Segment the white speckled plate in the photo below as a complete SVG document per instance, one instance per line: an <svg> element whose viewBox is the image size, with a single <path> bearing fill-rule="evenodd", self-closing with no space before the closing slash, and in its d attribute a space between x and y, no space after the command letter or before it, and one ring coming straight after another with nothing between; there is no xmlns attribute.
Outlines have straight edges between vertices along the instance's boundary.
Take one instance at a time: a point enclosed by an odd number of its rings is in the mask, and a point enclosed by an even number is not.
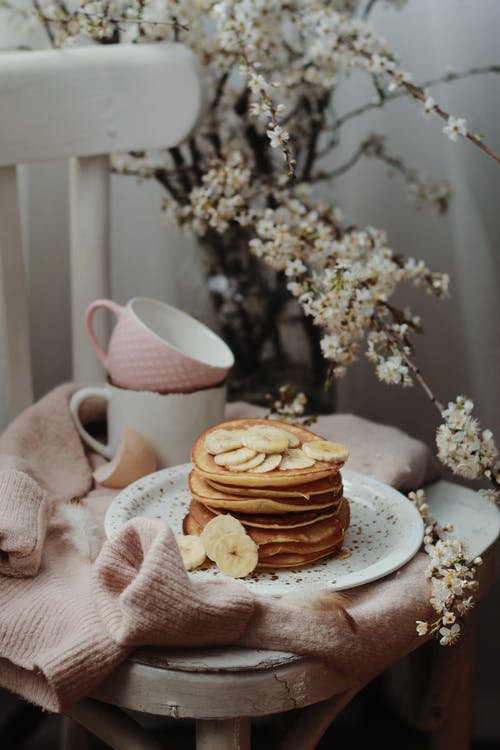
<svg viewBox="0 0 500 750"><path fill-rule="evenodd" d="M382 577L396 570L414 556L421 544L423 536L423 524L419 513L406 497L390 486L355 472L344 470L342 474L345 494L351 505L351 523L343 545L352 553L345 559L327 559L291 570L262 570L243 580L249 586L262 592L282 594L296 588L318 586L332 590L342 590L361 585ZM126 488L111 503L105 518L105 531L109 537L131 518L138 516L156 517L170 524L175 533L181 533L182 523L191 499L187 486L187 479L192 465L186 464L166 469L150 475ZM196 570L191 573L201 579L210 579L224 575L214 566Z"/></svg>

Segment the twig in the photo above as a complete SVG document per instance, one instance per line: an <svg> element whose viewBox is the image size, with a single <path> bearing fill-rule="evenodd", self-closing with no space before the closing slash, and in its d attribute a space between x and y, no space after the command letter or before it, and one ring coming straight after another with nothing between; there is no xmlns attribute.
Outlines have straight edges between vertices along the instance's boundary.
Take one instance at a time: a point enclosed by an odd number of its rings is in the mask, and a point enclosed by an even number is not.
<svg viewBox="0 0 500 750"><path fill-rule="evenodd" d="M465 137L469 140L498 163L500 163L500 156L494 151L480 140L478 136L467 130ZM355 54L357 54L368 60L373 60L372 54L364 50L360 50L355 47L352 37L339 37L338 41L346 46ZM426 97L425 91L421 87L406 81L402 81L402 86L415 98L425 103ZM433 108L433 112L445 121L448 122L450 114L437 105ZM390 77L394 78L395 74L390 70L385 71Z"/></svg>
<svg viewBox="0 0 500 750"><path fill-rule="evenodd" d="M169 148L169 152L175 164L179 181L187 194L191 193L192 185L188 176L189 171L191 171L187 166L183 155L179 147Z"/></svg>
<svg viewBox="0 0 500 750"><path fill-rule="evenodd" d="M498 163L500 163L500 155L494 151L484 143L480 139L476 134L467 131L465 137ZM423 89L415 85L408 82L403 82L403 85L413 97L423 102L426 100L426 95ZM449 114L440 107L436 105L433 109L433 112L437 114L442 119L448 123Z"/></svg>
<svg viewBox="0 0 500 750"><path fill-rule="evenodd" d="M325 112L330 100L330 92L328 92L317 100L317 112L311 112L311 107L309 102L310 122L310 129L309 136L306 148L306 156L301 176L302 181L308 181L316 159L316 152L317 144L324 122Z"/></svg>
<svg viewBox="0 0 500 750"><path fill-rule="evenodd" d="M105 14L87 12L87 11L79 9L67 14L66 18L58 18L47 15L39 8L38 0L32 0L33 4L37 7L38 16L43 24L57 24L63 26L67 26L70 22L76 18L81 17L88 20L100 21L105 20L115 26L122 24L132 24L143 23L149 26L162 26L172 25L177 32L180 29L187 32L189 28L187 25L180 23L176 17L159 21L149 20L145 20L134 18L106 16Z"/></svg>
<svg viewBox="0 0 500 750"><path fill-rule="evenodd" d="M55 37L52 31L50 24L51 23L50 19L46 18L41 8L38 0L32 0L33 5L36 11L39 18L43 25L52 46L55 46Z"/></svg>
<svg viewBox="0 0 500 750"><path fill-rule="evenodd" d="M201 166L202 158L195 139L194 137L190 137L188 142L188 146L190 151L192 163L192 168L195 175L197 184L201 185L202 181L203 172Z"/></svg>
<svg viewBox="0 0 500 750"><path fill-rule="evenodd" d="M266 136L261 136L254 124L251 122L245 127L245 135L253 153L257 168L263 175L270 175L272 172L272 164L268 156L268 140ZM234 108L237 115L242 119L246 116L248 109L249 92L248 88L244 88L236 101Z"/></svg>
<svg viewBox="0 0 500 750"><path fill-rule="evenodd" d="M323 158L336 146L338 141L337 132L344 124L352 119L374 110L381 109L385 103L408 96L409 92L405 89L399 89L386 95L384 100L370 101L352 110L337 118L334 123L324 128L323 132L333 131L335 135L322 150L317 153L318 158ZM443 76L425 81L421 85L421 89L427 89L442 83L452 82L465 79L477 75L481 75L489 73L500 74L500 66L494 65L488 66L476 67L457 73L448 73Z"/></svg>
<svg viewBox="0 0 500 750"><path fill-rule="evenodd" d="M441 403L433 392L430 386L422 374L419 368L408 355L405 351L404 347L396 337L384 324L377 316L373 316L373 321L378 330L383 330L389 341L397 350L404 362L412 372L415 378L422 388L430 400L436 407L441 415L445 409L444 405Z"/></svg>
<svg viewBox="0 0 500 750"><path fill-rule="evenodd" d="M365 153L366 147L363 142L352 155L344 164L329 172L319 172L315 175L312 176L310 182L315 183L313 182L327 181L335 178L350 170L359 160Z"/></svg>
<svg viewBox="0 0 500 750"><path fill-rule="evenodd" d="M219 79L216 86L215 90L215 94L213 99L210 105L210 110L215 111L218 106L223 95L225 86L229 76L229 72L227 70Z"/></svg>
<svg viewBox="0 0 500 750"><path fill-rule="evenodd" d="M372 11L378 0L369 0L369 1L362 15L362 18L366 20L369 16Z"/></svg>
<svg viewBox="0 0 500 750"><path fill-rule="evenodd" d="M153 174L155 178L159 183L164 186L171 196L178 204L183 205L187 204L187 197L182 194L170 181L170 175L167 169L159 168L155 169Z"/></svg>

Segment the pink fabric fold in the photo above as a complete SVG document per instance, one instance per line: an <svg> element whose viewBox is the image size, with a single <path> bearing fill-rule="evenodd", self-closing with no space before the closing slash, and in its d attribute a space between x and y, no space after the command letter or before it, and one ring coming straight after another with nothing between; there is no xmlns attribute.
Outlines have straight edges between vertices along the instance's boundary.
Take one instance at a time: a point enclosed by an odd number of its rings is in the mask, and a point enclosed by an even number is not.
<svg viewBox="0 0 500 750"><path fill-rule="evenodd" d="M107 630L117 642L126 646L174 644L181 646L192 646L208 642L212 645L235 642L243 633L253 610L253 597L244 585L237 581L217 581L202 583L193 580L184 569L172 529L163 524L144 518L137 518L123 526L103 548L96 562L93 586L97 607Z"/></svg>
<svg viewBox="0 0 500 750"><path fill-rule="evenodd" d="M5 574L14 575L14 559L24 578L0 576L0 685L47 709L61 712L87 694L139 645L192 646L235 644L292 651L331 661L338 669L366 679L415 645L414 619L425 619L428 611L428 586L421 573L426 558L418 555L405 568L388 578L349 593L348 609L355 621L355 633L323 593L304 603L273 597L257 597L243 582L224 579L202 584L184 571L172 530L156 519L133 519L105 542L101 523L112 496L109 492L92 488L91 465L69 415L68 401L76 386L66 385L53 391L18 418L0 438L0 526ZM314 429L351 447L350 466L396 484L424 481L434 473L427 449L392 428L366 422L354 416L322 417ZM71 527L71 510L75 497L90 520L100 524L102 548L94 564L81 527ZM83 417L102 416L100 405ZM230 407L230 418L242 406Z"/></svg>
<svg viewBox="0 0 500 750"><path fill-rule="evenodd" d="M259 648L264 642L268 648L302 654L332 663L338 671L350 676L354 682L367 682L384 669L415 648L419 641L415 628L416 619L426 620L433 613L429 601L429 585L424 573L429 561L425 554L419 553L403 568L394 574L374 583L346 592L346 608L354 623L354 627L338 612L332 593L322 592L311 596L302 603L283 599L261 598L256 604L248 629L240 640L241 645Z"/></svg>

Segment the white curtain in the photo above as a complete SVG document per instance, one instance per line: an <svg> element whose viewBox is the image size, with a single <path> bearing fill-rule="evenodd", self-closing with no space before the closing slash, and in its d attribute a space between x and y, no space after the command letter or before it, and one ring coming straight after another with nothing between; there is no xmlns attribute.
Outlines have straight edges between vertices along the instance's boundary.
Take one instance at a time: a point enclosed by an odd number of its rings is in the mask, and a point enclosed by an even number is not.
<svg viewBox="0 0 500 750"><path fill-rule="evenodd" d="M407 201L400 177L388 178L385 166L366 160L346 175L325 197L340 203L349 219L386 228L391 246L404 254L424 258L433 269L450 272L452 298L441 303L411 290L405 298L422 317L426 334L416 343L419 363L443 402L462 393L472 396L482 423L500 433L500 401L498 387L500 368L500 322L498 244L500 233L500 167L468 142L451 143L441 132L442 124L437 118L425 121L419 103L399 99L382 111L348 123L335 163L341 165L369 129L388 133L388 150L437 179L446 178L452 183L455 196L448 215L442 218L425 209L418 211ZM23 220L31 294L32 344L37 396L70 376L67 238L67 189L65 164L51 164L22 170ZM208 309L199 259L194 246L163 226L160 216L161 191L154 185L138 185L124 177L113 182L112 296L121 303L135 295L154 296L197 313ZM498 38L500 3L495 0L410 0L401 12L379 0L371 17L417 82L438 76L449 63L456 70L500 62ZM359 362L338 386L338 409L397 425L432 444L437 415L422 393L378 384L367 363ZM465 116L471 130L485 135L485 140L500 153L500 75L488 75L442 85L433 89L434 98L454 115ZM481 636L476 735L500 739L496 715L500 692L491 654L498 653L495 633L500 632L500 615L493 606L499 590L485 604ZM341 114L373 94L355 78L343 85L335 105ZM41 44L7 25L0 14L0 47L13 43ZM0 424L5 421L5 407L0 395Z"/></svg>

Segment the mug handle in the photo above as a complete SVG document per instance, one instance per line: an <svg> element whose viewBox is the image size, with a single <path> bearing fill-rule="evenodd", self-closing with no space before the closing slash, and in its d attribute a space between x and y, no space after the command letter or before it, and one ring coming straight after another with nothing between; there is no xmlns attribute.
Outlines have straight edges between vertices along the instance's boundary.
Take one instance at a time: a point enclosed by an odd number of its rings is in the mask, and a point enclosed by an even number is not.
<svg viewBox="0 0 500 750"><path fill-rule="evenodd" d="M69 404L70 411L74 420L76 428L82 440L97 452L109 460L113 458L110 446L99 441L89 434L80 421L79 412L79 408L82 402L90 397L97 397L105 399L109 403L110 396L107 386L100 387L88 387L78 390L71 398Z"/></svg>
<svg viewBox="0 0 500 750"><path fill-rule="evenodd" d="M97 339L97 338L93 329L93 319L97 309L104 308L111 310L118 319L125 308L112 300L106 299L99 299L91 303L87 309L85 315L85 326L90 340L95 350L98 357L106 369L108 368L108 354L103 348Z"/></svg>

